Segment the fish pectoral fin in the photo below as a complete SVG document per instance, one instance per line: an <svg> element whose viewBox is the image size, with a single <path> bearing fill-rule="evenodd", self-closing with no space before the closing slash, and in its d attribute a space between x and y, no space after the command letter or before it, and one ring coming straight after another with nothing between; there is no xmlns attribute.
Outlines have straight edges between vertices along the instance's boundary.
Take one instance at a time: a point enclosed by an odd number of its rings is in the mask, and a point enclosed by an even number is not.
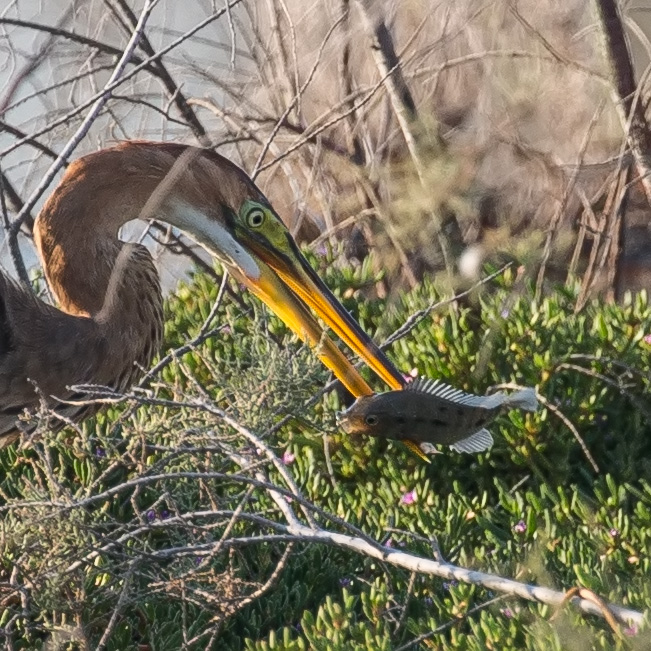
<svg viewBox="0 0 651 651"><path fill-rule="evenodd" d="M482 429L466 438L450 446L451 449L460 453L478 453L490 449L494 443L493 438L489 431L485 429Z"/></svg>
<svg viewBox="0 0 651 651"><path fill-rule="evenodd" d="M432 444L428 442L422 442L419 444L420 450L425 454L430 455L439 454L443 453L439 450Z"/></svg>
<svg viewBox="0 0 651 651"><path fill-rule="evenodd" d="M402 443L412 452L423 460L430 464L430 460L425 453L418 444L413 441L409 440L402 440Z"/></svg>

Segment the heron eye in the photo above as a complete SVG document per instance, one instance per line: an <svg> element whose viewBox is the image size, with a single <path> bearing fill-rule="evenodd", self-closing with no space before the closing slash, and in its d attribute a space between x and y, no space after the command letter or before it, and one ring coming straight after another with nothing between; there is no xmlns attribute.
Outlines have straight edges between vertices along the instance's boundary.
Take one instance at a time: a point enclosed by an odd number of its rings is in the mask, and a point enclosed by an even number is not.
<svg viewBox="0 0 651 651"><path fill-rule="evenodd" d="M378 417L375 415L370 415L366 416L365 421L367 425L372 426L376 425L378 422Z"/></svg>
<svg viewBox="0 0 651 651"><path fill-rule="evenodd" d="M252 208L248 213L246 217L247 223L249 227L254 228L260 228L263 224L265 220L265 214L263 210L259 208Z"/></svg>

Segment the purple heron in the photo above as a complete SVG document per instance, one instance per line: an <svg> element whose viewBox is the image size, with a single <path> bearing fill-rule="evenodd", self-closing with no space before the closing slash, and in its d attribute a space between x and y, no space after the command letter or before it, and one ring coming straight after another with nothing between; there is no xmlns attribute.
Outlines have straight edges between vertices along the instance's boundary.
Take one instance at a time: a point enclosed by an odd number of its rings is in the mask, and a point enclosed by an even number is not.
<svg viewBox="0 0 651 651"><path fill-rule="evenodd" d="M42 395L60 415L77 422L92 412L92 407L61 402L76 397L69 387L80 384L102 384L122 392L138 379L157 353L162 338L163 304L159 279L151 255L143 245L123 243L118 237L119 227L136 218L155 218L180 229L218 258L234 277L261 299L302 339L312 346L320 358L355 396L371 394L372 390L309 311L313 311L393 389L405 384L401 374L341 305L309 265L269 202L247 175L230 161L212 151L178 144L132 141L88 155L72 163L35 220L34 237L45 275L60 310L40 300L6 276L0 273L0 446L18 436L17 420L24 411L38 407Z"/></svg>

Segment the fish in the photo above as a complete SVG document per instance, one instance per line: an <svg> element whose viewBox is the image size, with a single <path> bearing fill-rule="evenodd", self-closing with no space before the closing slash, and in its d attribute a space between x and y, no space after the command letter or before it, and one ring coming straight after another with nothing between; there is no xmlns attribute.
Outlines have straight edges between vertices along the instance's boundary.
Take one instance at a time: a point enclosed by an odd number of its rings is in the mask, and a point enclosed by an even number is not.
<svg viewBox="0 0 651 651"><path fill-rule="evenodd" d="M419 378L406 385L403 389L359 397L347 410L337 413L337 423L348 434L359 434L400 440L420 457L429 461L426 455L439 452L434 445L444 445L459 453L477 453L490 449L494 442L491 434L486 428L503 409L519 408L533 413L538 406L535 389L527 387L511 394L500 392L484 396L474 395L455 388L439 380Z"/></svg>

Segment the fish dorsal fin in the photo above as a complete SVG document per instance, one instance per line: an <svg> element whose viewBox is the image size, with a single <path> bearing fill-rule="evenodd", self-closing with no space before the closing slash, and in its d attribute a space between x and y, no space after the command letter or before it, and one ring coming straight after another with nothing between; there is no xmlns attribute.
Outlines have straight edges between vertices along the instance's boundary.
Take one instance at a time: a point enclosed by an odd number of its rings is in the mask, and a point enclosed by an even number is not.
<svg viewBox="0 0 651 651"><path fill-rule="evenodd" d="M493 444L493 438L489 431L485 429L481 429L469 437L460 441L450 446L451 449L460 453L476 453L484 451L491 448Z"/></svg>
<svg viewBox="0 0 651 651"><path fill-rule="evenodd" d="M425 378L417 378L407 385L404 390L415 391L428 394L453 402L474 407L484 407L485 398L464 392L449 385L439 380L433 380Z"/></svg>

